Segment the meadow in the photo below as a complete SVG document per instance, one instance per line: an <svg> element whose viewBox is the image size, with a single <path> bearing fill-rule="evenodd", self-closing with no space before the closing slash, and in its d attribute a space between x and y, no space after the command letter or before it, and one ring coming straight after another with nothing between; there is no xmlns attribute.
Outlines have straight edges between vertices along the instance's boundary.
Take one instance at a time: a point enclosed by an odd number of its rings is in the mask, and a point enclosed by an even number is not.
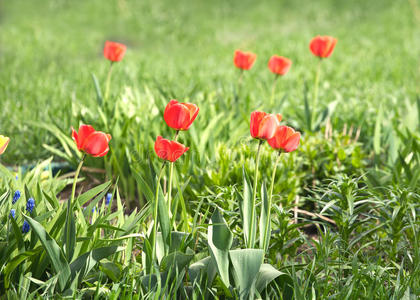
<svg viewBox="0 0 420 300"><path fill-rule="evenodd" d="M6 148L0 150L0 299L417 299L420 295L420 55L420 4L419 0L393 1L308 1L168 1L100 0L78 1L56 0L40 1L17 0L0 2L0 135L11 138ZM289 126L300 133L300 143L278 153L268 132L253 131L255 111L282 115L281 126ZM332 36L338 40L330 56L320 59L310 51L309 43L317 35ZM271 55L281 55L291 60L290 71L276 77L267 66ZM104 55L105 41L115 41L126 45L126 53L112 64ZM256 60L247 71L234 66L234 54L237 49L256 53ZM173 99L200 109L195 117L183 115L177 110L167 113ZM86 123L99 132L89 148ZM282 128L270 114L266 122ZM181 143L161 141L158 136Z"/></svg>

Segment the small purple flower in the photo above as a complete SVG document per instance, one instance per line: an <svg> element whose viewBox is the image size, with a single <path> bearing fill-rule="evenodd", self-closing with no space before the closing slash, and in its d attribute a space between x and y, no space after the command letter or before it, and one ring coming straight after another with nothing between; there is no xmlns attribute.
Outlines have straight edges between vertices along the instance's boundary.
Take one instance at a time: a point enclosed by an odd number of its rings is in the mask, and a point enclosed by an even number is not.
<svg viewBox="0 0 420 300"><path fill-rule="evenodd" d="M28 232L29 232L30 228L30 227L29 223L25 220L22 227L22 233L24 233L24 234Z"/></svg>
<svg viewBox="0 0 420 300"><path fill-rule="evenodd" d="M93 214L95 212L96 208L97 207L93 207L91 211Z"/></svg>
<svg viewBox="0 0 420 300"><path fill-rule="evenodd" d="M107 193L105 200L105 205L108 206L112 198L112 194L111 193Z"/></svg>
<svg viewBox="0 0 420 300"><path fill-rule="evenodd" d="M11 209L10 212L9 216L13 218L15 218L16 213L15 209Z"/></svg>
<svg viewBox="0 0 420 300"><path fill-rule="evenodd" d="M35 200L33 198L29 198L26 205L26 209L29 213L33 213L32 212L35 206Z"/></svg>
<svg viewBox="0 0 420 300"><path fill-rule="evenodd" d="M21 194L19 190L16 190L13 197L12 202L12 204L14 204L20 199L21 195Z"/></svg>

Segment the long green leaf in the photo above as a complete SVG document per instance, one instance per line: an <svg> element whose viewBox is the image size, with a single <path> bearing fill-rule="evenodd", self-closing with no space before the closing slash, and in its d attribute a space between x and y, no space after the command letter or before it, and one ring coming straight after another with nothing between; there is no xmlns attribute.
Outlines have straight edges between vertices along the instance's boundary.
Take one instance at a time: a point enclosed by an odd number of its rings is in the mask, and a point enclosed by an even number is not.
<svg viewBox="0 0 420 300"><path fill-rule="evenodd" d="M236 283L239 287L240 293L240 299L248 299L254 297L256 280L261 267L264 255L264 251L260 249L240 249L238 250L233 250L229 251L230 257L235 273L235 279Z"/></svg>
<svg viewBox="0 0 420 300"><path fill-rule="evenodd" d="M51 261L53 269L58 275L58 279L61 291L64 291L69 279L70 275L70 268L62 250L58 245L54 239L46 232L42 225L28 216L24 215L25 219L27 220L31 227L38 237L46 252Z"/></svg>
<svg viewBox="0 0 420 300"><path fill-rule="evenodd" d="M225 221L221 215L218 208L216 209L211 218L210 225L208 228L208 236L209 250L212 258L215 262L220 276L222 281L226 287L230 287L229 272L229 250L232 245L233 237Z"/></svg>

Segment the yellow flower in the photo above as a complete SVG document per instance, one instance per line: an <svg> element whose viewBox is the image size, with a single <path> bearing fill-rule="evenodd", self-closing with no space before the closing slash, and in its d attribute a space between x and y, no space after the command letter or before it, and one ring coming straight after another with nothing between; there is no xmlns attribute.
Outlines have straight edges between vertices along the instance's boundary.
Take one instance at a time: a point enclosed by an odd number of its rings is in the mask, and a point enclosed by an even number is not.
<svg viewBox="0 0 420 300"><path fill-rule="evenodd" d="M2 135L0 135L0 155L3 154L7 147L10 140L10 138L8 137L6 137Z"/></svg>

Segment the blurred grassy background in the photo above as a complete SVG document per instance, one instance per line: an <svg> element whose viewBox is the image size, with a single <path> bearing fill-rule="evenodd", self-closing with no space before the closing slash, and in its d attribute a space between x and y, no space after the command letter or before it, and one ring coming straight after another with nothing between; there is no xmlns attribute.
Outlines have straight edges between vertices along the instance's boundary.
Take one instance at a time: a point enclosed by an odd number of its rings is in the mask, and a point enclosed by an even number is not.
<svg viewBox="0 0 420 300"><path fill-rule="evenodd" d="M272 53L292 58L293 64L290 73L280 81L278 91L287 94L287 102L281 111L287 116L289 109L302 107L302 82L312 80L316 60L308 50L308 43L315 34L326 34L339 38L336 50L323 66L323 102L338 100L340 104L338 112L343 122L360 124L374 122L365 118L374 116L379 104L384 102L390 113L408 99L413 99L419 88L420 30L409 1L303 1L250 1L246 0L224 1L161 1L100 0L78 1L2 0L0 6L0 96L1 106L0 133L11 137L10 149L1 157L7 164L17 164L36 160L51 155L40 145L54 142L54 138L46 131L33 126L34 122L51 120L61 128L77 126L65 103L82 103L88 107L97 104L90 73L95 73L100 81L104 80L109 63L102 56L103 42L108 39L125 43L128 47L126 58L115 68L112 86L113 91L122 93L128 89L141 92L134 97L163 88L170 97L192 101L205 108L206 94L217 93L225 97L225 87L235 83L238 73L232 62L233 51L237 48L256 52L258 57L254 68L246 74L245 83L249 91L253 109L266 108L264 101L269 98L272 75L267 68L267 62ZM205 92L204 96L195 98L198 91Z"/></svg>

